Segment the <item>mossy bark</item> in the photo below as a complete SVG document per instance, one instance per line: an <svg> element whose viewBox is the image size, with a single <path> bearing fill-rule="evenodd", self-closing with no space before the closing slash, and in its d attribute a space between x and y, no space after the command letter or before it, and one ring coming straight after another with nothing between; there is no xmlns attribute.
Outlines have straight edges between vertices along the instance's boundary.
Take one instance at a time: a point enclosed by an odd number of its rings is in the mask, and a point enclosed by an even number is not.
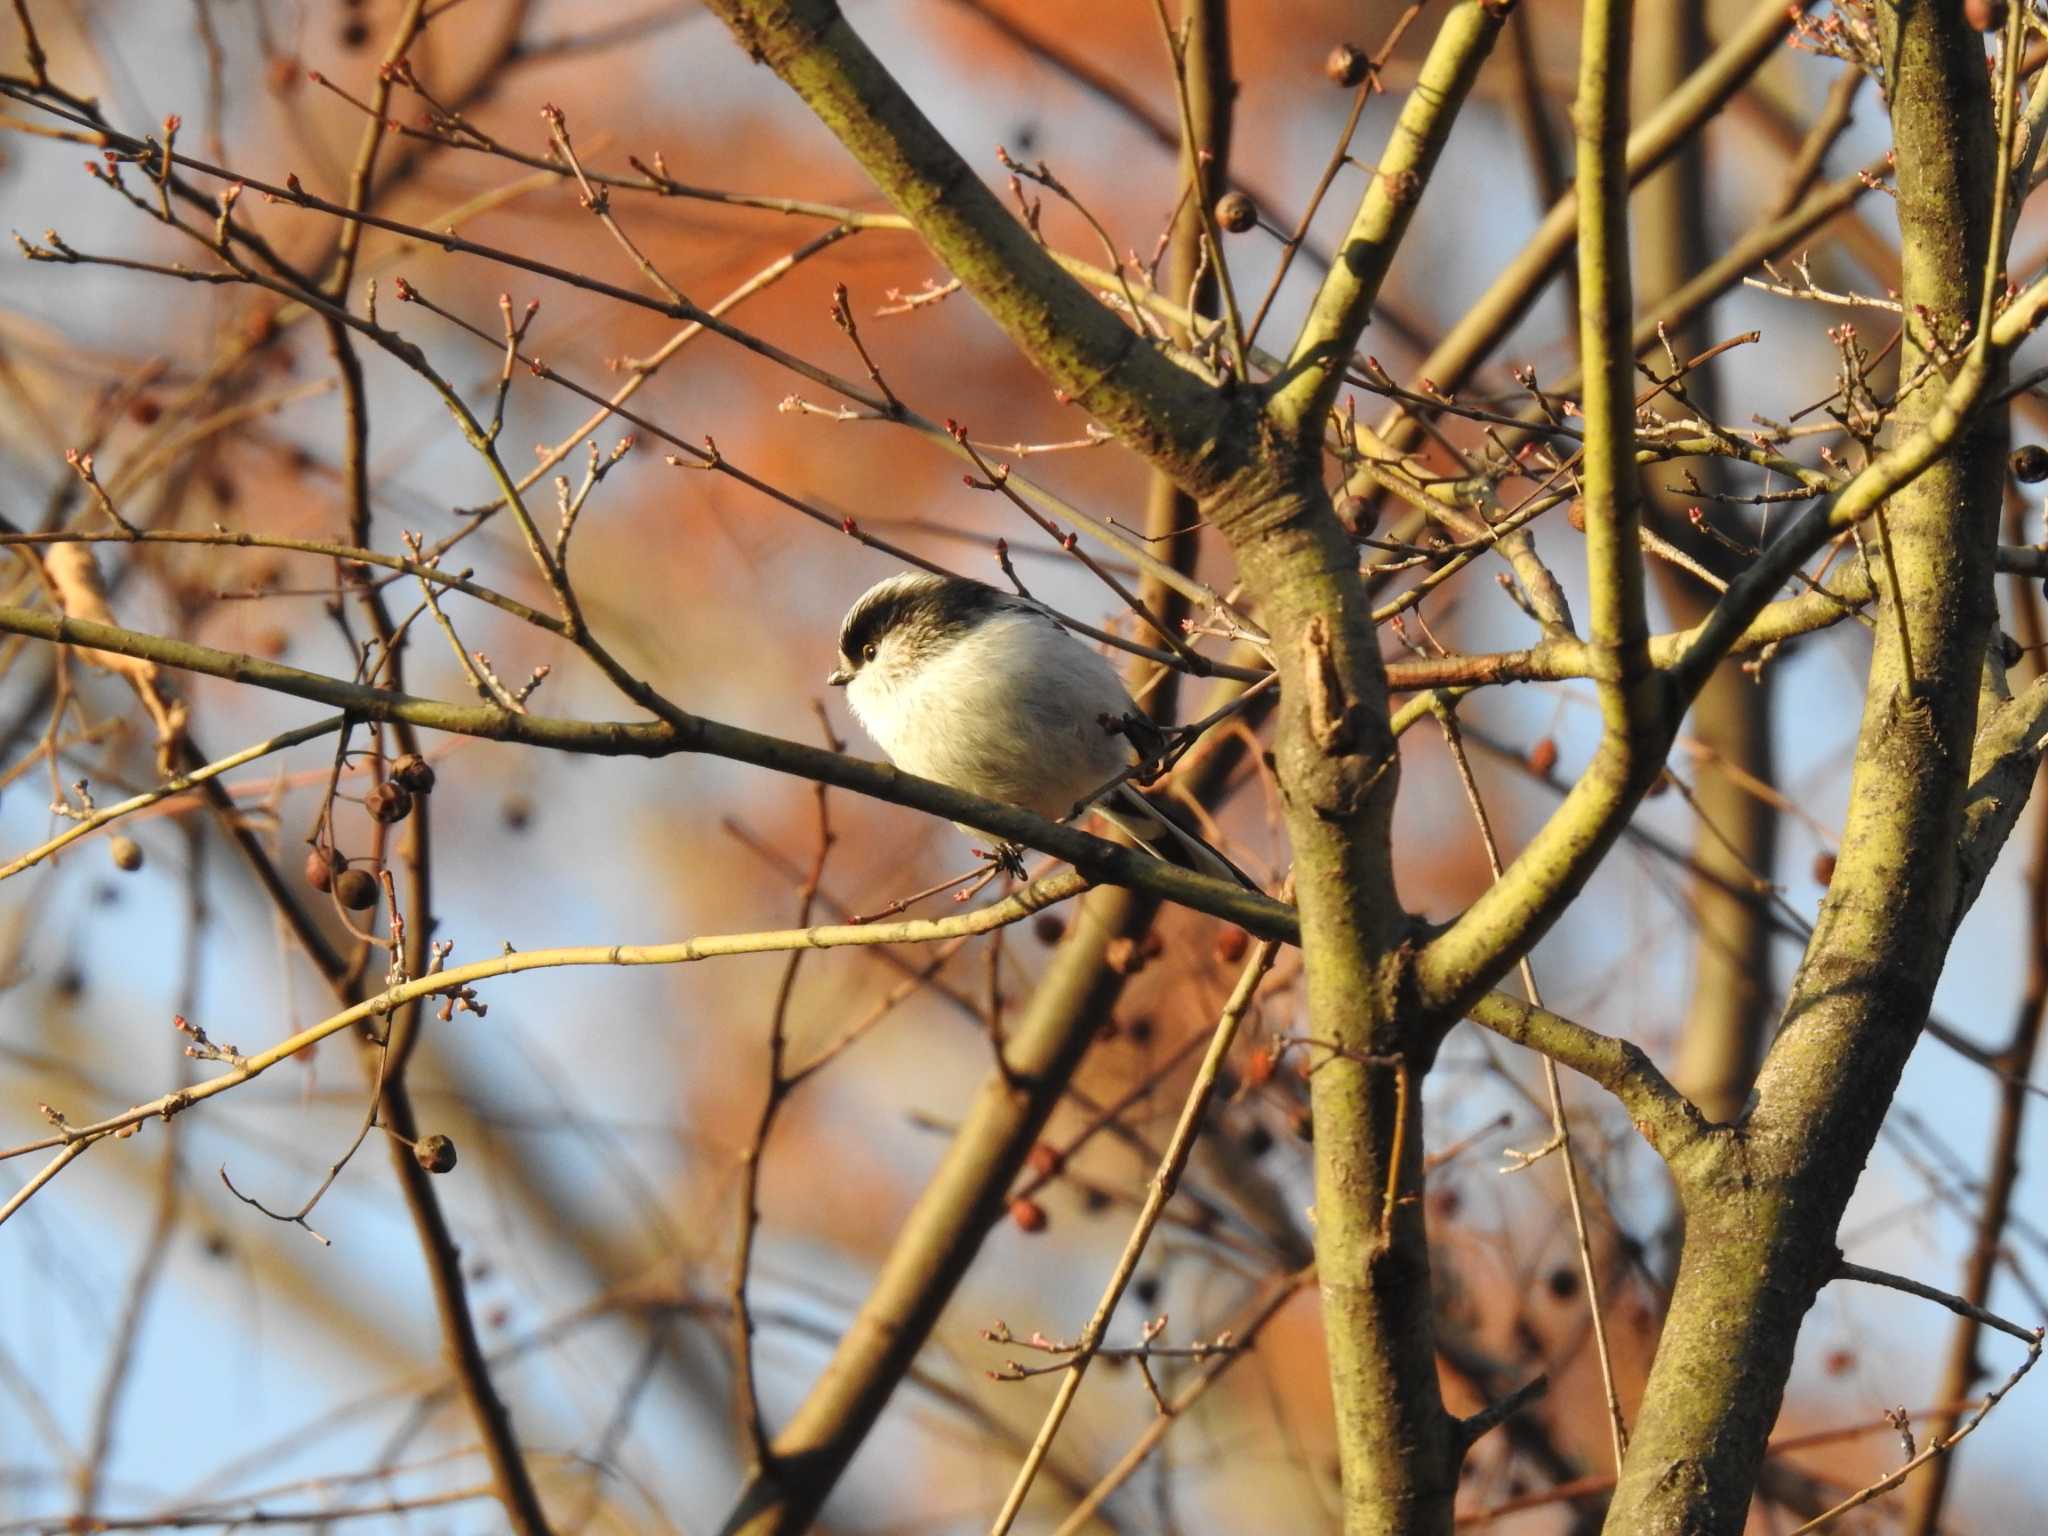
<svg viewBox="0 0 2048 1536"><path fill-rule="evenodd" d="M1898 591L1885 586L1838 865L1746 1124L1714 1136L1697 1159L1678 1167L1689 1222L1676 1291L1607 1529L1615 1534L1740 1532L1807 1308L1835 1269L1835 1231L1924 1020L1952 928L1981 669L1993 626L1992 562L2006 441L2002 417L1988 412L1942 458L1885 504L1883 525L1898 572ZM1903 0L1879 9L1892 98L1908 334L1903 375L1912 379L1931 352L1929 326L1951 350L1976 323L1988 258L1995 159L1982 40L1941 0ZM1904 438L1933 416L1946 384L1939 368L1902 400L1893 431Z"/></svg>

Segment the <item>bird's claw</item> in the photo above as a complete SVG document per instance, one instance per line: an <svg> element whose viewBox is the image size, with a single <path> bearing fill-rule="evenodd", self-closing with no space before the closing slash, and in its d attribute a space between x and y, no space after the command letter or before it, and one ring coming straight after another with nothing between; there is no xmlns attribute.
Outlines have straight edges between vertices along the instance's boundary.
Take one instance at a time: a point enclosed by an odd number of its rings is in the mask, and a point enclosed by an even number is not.
<svg viewBox="0 0 2048 1536"><path fill-rule="evenodd" d="M1023 862L1021 847L1015 843L1000 843L993 850L977 848L973 850L977 856L987 860L999 871L1021 882L1029 878Z"/></svg>

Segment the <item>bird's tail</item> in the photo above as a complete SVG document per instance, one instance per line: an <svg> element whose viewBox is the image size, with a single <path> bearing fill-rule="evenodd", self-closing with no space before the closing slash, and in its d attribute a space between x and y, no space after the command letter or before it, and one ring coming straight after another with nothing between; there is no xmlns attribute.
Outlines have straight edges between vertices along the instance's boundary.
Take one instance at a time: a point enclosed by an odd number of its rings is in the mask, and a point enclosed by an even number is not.
<svg viewBox="0 0 2048 1536"><path fill-rule="evenodd" d="M1256 891L1260 887L1221 853L1192 830L1182 825L1166 807L1151 801L1127 783L1119 786L1093 807L1097 813L1132 839L1134 843L1161 860Z"/></svg>

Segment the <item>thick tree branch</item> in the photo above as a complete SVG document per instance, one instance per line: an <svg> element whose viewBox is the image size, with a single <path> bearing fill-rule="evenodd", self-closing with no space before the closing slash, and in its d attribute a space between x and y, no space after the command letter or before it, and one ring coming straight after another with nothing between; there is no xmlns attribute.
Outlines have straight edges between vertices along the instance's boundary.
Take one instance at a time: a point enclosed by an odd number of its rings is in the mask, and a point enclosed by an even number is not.
<svg viewBox="0 0 2048 1536"><path fill-rule="evenodd" d="M1644 120L1629 138L1626 156L1627 180L1632 185L1661 166L1735 95L1775 52L1792 26L1792 18L1812 5L1813 0L1762 0L1733 35L1653 114ZM1416 371L1445 391L1457 389L1529 309L1572 248L1578 232L1576 193L1569 193L1548 211L1535 235L1481 297L1464 314ZM1410 440L1404 427L1399 442Z"/></svg>
<svg viewBox="0 0 2048 1536"><path fill-rule="evenodd" d="M1893 116L1903 254L1901 301L1909 317L1900 370L1910 385L1895 409L1897 443L1836 499L1800 520L1806 539L1883 503L1894 581L1885 580L1841 847L1817 924L1757 1086L1739 1155L1707 1159L1680 1178L1688 1225L1672 1303L1608 1530L1736 1530L1746 1514L1805 1310L1836 1269L1835 1230L1926 1017L1962 878L1959 856L1982 670L1994 630L1994 554L2005 471L2003 415L1976 408L1996 388L2005 344L1978 320L1999 267L1993 212L1997 155L1982 39L1951 5L1903 0L1877 10ZM1699 644L1704 649L1754 611L1753 572L1729 591ZM1952 379L1927 366L1954 336L1976 333ZM1998 323L2024 326L2035 300L2022 295ZM1776 567L1773 545L1756 569Z"/></svg>
<svg viewBox="0 0 2048 1536"><path fill-rule="evenodd" d="M811 108L988 313L1068 397L1192 491L1207 488L1216 478L1215 450L1223 413L1215 390L1171 360L1082 289L1010 214L872 54L833 0L713 0L712 7L756 61L771 67Z"/></svg>
<svg viewBox="0 0 2048 1536"><path fill-rule="evenodd" d="M1387 143L1381 151L1356 214L1269 397L1268 412L1283 430L1319 438L1352 350L1367 323L1382 284L1465 101L1512 8L1512 0L1461 0L1448 11Z"/></svg>
<svg viewBox="0 0 2048 1536"><path fill-rule="evenodd" d="M1466 1017L1505 1038L1538 1052L1588 1078L1616 1097L1650 1145L1668 1160L1679 1156L1710 1129L1700 1111L1662 1075L1646 1054L1633 1043L1599 1033L1578 1022L1496 991L1487 993L1470 1006Z"/></svg>

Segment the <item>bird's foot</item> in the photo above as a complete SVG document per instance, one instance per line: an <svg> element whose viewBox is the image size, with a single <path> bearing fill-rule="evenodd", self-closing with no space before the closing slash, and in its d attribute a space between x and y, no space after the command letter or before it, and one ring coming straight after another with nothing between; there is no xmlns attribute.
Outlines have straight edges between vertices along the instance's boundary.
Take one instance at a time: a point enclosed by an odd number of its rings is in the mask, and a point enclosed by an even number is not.
<svg viewBox="0 0 2048 1536"><path fill-rule="evenodd" d="M1029 881L1022 855L1023 851L1020 845L1005 842L997 845L993 850L977 848L972 850L976 856L989 861L995 870L1021 882Z"/></svg>

